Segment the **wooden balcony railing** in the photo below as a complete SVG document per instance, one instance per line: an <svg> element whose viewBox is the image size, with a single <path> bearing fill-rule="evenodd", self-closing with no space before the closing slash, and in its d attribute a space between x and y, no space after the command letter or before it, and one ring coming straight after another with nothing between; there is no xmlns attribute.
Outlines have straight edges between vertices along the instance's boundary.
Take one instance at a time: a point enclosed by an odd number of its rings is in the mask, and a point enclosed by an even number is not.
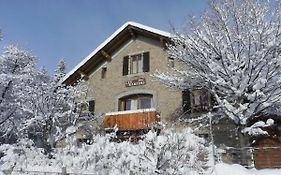
<svg viewBox="0 0 281 175"><path fill-rule="evenodd" d="M155 110L156 109L141 109L143 110L127 111L122 111L116 112L106 113L103 121L104 128L107 130L111 130L115 128L116 126L118 129L118 131L127 131L138 130L149 129L156 125L160 120L160 118L158 114Z"/></svg>

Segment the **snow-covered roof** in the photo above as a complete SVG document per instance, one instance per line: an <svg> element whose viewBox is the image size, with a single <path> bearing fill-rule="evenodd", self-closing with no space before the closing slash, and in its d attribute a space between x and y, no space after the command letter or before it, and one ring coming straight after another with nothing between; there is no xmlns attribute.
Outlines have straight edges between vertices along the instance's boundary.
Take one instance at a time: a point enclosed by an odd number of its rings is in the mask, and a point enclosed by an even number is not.
<svg viewBox="0 0 281 175"><path fill-rule="evenodd" d="M135 27L149 32L152 33L168 38L171 38L171 33L156 29L139 23L129 21L124 24L102 43L92 52L84 59L78 64L68 73L65 76L62 80L62 82L64 82L81 67L103 48L108 44L121 32L129 26Z"/></svg>

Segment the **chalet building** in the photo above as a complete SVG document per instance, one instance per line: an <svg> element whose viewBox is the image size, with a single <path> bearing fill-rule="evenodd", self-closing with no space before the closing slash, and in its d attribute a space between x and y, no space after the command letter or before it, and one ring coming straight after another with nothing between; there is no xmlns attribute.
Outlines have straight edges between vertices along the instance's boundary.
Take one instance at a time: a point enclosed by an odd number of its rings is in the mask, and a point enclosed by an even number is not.
<svg viewBox="0 0 281 175"><path fill-rule="evenodd" d="M167 127L172 126L174 116L182 116L186 118L193 118L207 112L212 109L211 96L206 89L197 87L183 91L179 90L172 90L154 78L153 75L158 72L168 72L173 73L173 68L182 68L182 64L169 57L166 51L166 44L171 42L171 34L166 32L133 22L127 22L122 26L107 39L75 67L64 77L63 82L68 85L73 85L78 79L84 79L88 87L89 91L87 97L89 111L97 115L103 115L103 126L106 131L111 131L117 127L118 131L117 134L123 139L134 136L136 138L152 129L160 130L159 121ZM210 133L210 128L204 128L199 130L198 134L207 138L212 131L214 143L217 147L232 147L236 148L250 146L250 139L242 135L240 131L237 131L237 126L231 121L226 119L214 124ZM253 154L244 153L244 149L239 154L235 148L230 151L222 152L223 156L224 162L248 164ZM268 143L279 146L281 142L277 137L261 139L253 146L260 147ZM255 151L254 156L256 159L257 168L267 167L273 163L263 163L264 155L262 151ZM82 137L88 135L82 130L78 135L80 141L84 141L88 139ZM199 121L199 125L205 124ZM274 167L280 167L279 164Z"/></svg>
<svg viewBox="0 0 281 175"><path fill-rule="evenodd" d="M177 68L181 65L172 58L168 57L166 50L166 45L170 40L171 34L166 32L133 22L127 22L115 32L67 74L64 79L65 84L74 84L78 79L83 78L87 83L89 87L89 91L87 98L89 105L89 110L97 115L104 114L104 125L105 129L111 129L117 126L120 131L128 132L147 131L152 127L156 127L159 120L169 127L171 117L177 112L182 110L194 112L206 111L209 107L209 95L200 89L195 89L191 94L186 91L172 90L167 87L162 83L156 80L153 76L156 72L173 72L173 68Z"/></svg>

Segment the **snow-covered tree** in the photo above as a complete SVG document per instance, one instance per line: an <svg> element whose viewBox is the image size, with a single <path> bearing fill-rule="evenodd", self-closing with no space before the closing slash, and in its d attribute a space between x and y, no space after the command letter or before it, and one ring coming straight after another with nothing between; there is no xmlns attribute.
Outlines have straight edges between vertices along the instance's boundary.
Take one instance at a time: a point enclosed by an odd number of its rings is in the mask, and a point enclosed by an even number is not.
<svg viewBox="0 0 281 175"><path fill-rule="evenodd" d="M168 46L168 50L169 56L178 60L186 65L186 69L178 70L174 75L166 74L158 74L157 77L172 86L184 89L199 86L207 88L214 96L217 102L217 108L224 114L221 116L227 116L240 126L246 124L248 119L266 112L272 107L280 103L281 97L281 16L281 7L279 2L275 1L239 0L215 0L210 4L210 8L199 18L191 18L190 27L188 31L175 33L172 39L172 44Z"/></svg>
<svg viewBox="0 0 281 175"><path fill-rule="evenodd" d="M3 53L0 57L0 134L1 138L0 143L7 142L14 142L21 124L25 119L26 112L22 105L26 100L25 96L27 95L28 89L34 80L34 75L35 71L34 64L34 58L31 53L25 50L19 48L15 46L11 45L11 46L6 47Z"/></svg>
<svg viewBox="0 0 281 175"><path fill-rule="evenodd" d="M51 148L55 146L56 141L61 138L65 137L67 127L75 126L77 122L81 116L81 112L79 107L82 102L83 104L83 98L87 92L87 88L78 82L76 86L67 86L60 83L61 78L65 75L65 65L64 61L60 61L53 77L48 77L44 72L44 70L39 72L37 75L37 80L38 80L34 86L30 88L30 93L28 97L26 97L29 103L25 104L31 113L28 120L26 120L25 125L28 130L29 134L36 140L42 145L46 152L49 152Z"/></svg>
<svg viewBox="0 0 281 175"><path fill-rule="evenodd" d="M81 108L87 89L80 81L74 86L67 86L61 83L61 79L65 76L65 62L62 60L59 62L54 76L49 76L44 68L39 71L35 69L35 59L30 52L12 45L5 48L3 53L0 57L0 144L16 142L19 137L30 137L39 146L43 147L48 153L57 140L66 136L66 131L68 127L75 127L81 117L88 114L86 109L82 114Z"/></svg>
<svg viewBox="0 0 281 175"><path fill-rule="evenodd" d="M57 69L55 71L54 80L57 84L66 74L65 72L66 66L64 59L61 59L57 65Z"/></svg>

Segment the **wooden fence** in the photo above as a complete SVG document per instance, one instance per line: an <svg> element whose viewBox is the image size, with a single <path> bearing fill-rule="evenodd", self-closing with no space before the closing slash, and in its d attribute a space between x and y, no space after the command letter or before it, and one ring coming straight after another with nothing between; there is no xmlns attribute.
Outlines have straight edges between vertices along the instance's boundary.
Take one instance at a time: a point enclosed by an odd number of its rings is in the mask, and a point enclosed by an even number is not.
<svg viewBox="0 0 281 175"><path fill-rule="evenodd" d="M227 148L221 150L216 153L217 161L225 162L226 163L233 164L233 163L242 165L247 168L254 168L258 169L271 168L281 168L281 147L247 147L241 148L225 147Z"/></svg>

